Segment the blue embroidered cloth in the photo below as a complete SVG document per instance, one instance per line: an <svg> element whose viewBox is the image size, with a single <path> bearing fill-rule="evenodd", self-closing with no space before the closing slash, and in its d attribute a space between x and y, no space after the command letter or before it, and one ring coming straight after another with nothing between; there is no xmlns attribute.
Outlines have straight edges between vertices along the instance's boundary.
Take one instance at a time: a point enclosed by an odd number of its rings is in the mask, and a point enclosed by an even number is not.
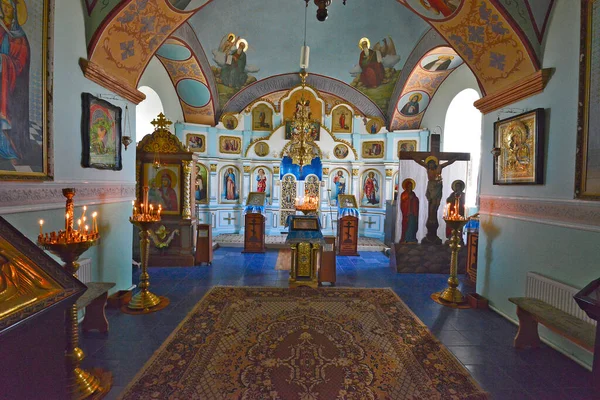
<svg viewBox="0 0 600 400"><path fill-rule="evenodd" d="M289 232L286 239L286 244L292 244L304 242L313 243L318 243L325 246L325 242L321 230L321 225L318 217L310 216L301 216L291 215L286 219L289 227Z"/></svg>
<svg viewBox="0 0 600 400"><path fill-rule="evenodd" d="M249 205L244 208L244 215L248 213L259 213L264 215L265 213L265 206L259 206Z"/></svg>
<svg viewBox="0 0 600 400"><path fill-rule="evenodd" d="M338 212L339 218L346 217L344 216L350 215L356 217L360 220L360 211L356 208L340 208L342 207L338 208Z"/></svg>

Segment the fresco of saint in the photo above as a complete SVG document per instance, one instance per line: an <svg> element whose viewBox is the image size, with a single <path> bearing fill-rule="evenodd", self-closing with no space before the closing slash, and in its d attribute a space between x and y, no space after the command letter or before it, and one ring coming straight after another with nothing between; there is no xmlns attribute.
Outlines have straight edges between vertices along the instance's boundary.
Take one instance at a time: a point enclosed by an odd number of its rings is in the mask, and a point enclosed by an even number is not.
<svg viewBox="0 0 600 400"><path fill-rule="evenodd" d="M16 0L0 0L0 131L0 158L10 160L13 165L17 165L28 154L30 141L29 136L29 83L30 49L28 40L22 26L27 19L26 6L18 14Z"/></svg>

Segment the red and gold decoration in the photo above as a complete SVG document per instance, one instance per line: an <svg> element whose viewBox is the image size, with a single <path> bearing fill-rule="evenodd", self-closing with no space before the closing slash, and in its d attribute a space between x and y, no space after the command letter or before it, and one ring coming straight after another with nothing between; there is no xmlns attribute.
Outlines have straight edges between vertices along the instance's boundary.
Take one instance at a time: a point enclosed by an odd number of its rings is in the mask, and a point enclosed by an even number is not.
<svg viewBox="0 0 600 400"><path fill-rule="evenodd" d="M75 194L75 190L71 188L66 188L61 191L66 198L65 229L55 232L43 233L44 220L40 220L40 233L38 237L38 244L45 250L49 251L60 258L64 263L64 269L76 278L79 267L77 261L81 255L91 247L97 244L100 237L98 231L97 219L98 215L95 211L92 215L92 225L91 230L87 222L86 212L88 207L84 206L80 217L77 221L77 229L74 225L74 205L73 198ZM84 353L78 346L78 326L77 305L73 304L66 317L66 325L68 341L65 353L69 367L68 381L67 385L69 394L72 399L101 398L109 391L112 385L112 373L99 369L94 369L91 373L78 367L85 357Z"/></svg>
<svg viewBox="0 0 600 400"><path fill-rule="evenodd" d="M457 359L429 331L391 289L338 289L222 287L214 287L202 300L124 392L121 398L125 400L145 398L185 398L212 399L237 398L260 399L277 398L289 400L310 399L334 399L433 398L484 400L488 397Z"/></svg>
<svg viewBox="0 0 600 400"><path fill-rule="evenodd" d="M149 291L149 275L147 271L148 265L149 250L151 229L153 225L161 220L162 205L156 207L148 202L148 195L149 189L146 185L143 189L143 199L141 204L137 204L133 201L133 215L129 218L130 222L140 230L141 271L139 286L141 290L131 298L132 299L126 307L131 310L147 313L157 311L163 308L170 302L167 298L157 296Z"/></svg>

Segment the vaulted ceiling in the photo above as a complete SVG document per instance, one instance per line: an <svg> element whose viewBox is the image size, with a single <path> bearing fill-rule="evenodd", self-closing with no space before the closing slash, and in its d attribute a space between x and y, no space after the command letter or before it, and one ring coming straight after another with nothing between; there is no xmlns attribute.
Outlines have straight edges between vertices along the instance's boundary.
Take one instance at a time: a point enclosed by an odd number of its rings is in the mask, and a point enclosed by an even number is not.
<svg viewBox="0 0 600 400"><path fill-rule="evenodd" d="M88 62L100 72L117 79L121 91L135 92L139 79L151 58L156 57L164 66L178 95L186 122L215 125L223 112L239 112L254 101L289 89L299 84L298 76L301 47L304 41L305 15L307 10L306 43L310 48L309 85L322 93L350 103L363 115L384 119L389 129L418 129L424 111L442 82L452 78L452 71L465 62L474 73L484 94L498 93L539 71L544 31L553 0L348 0L345 6L338 0L331 1L328 21L320 22L315 18L316 7L311 0L306 9L304 0L105 0L100 8L100 2L85 0L87 6ZM369 40L369 56L358 47L363 37ZM417 109L406 105L419 102Z"/></svg>

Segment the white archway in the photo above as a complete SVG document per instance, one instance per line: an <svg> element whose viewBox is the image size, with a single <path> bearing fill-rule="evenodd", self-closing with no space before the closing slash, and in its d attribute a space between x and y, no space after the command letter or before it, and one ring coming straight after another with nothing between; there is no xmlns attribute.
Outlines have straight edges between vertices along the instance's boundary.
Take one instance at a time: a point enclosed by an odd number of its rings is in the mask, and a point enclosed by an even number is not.
<svg viewBox="0 0 600 400"><path fill-rule="evenodd" d="M448 107L445 120L444 137L444 151L449 152L467 152L471 153L471 160L467 174L466 196L465 201L467 207L475 207L479 188L478 181L481 153L482 115L480 111L474 107L473 103L481 97L474 89L469 88L458 93L453 99Z"/></svg>
<svg viewBox="0 0 600 400"><path fill-rule="evenodd" d="M136 135L135 139L137 144L144 136L153 132L154 128L150 121L155 119L159 113L164 113L164 110L162 102L158 94L151 88L147 86L142 86L137 89L146 95L146 99L139 103L136 108Z"/></svg>

